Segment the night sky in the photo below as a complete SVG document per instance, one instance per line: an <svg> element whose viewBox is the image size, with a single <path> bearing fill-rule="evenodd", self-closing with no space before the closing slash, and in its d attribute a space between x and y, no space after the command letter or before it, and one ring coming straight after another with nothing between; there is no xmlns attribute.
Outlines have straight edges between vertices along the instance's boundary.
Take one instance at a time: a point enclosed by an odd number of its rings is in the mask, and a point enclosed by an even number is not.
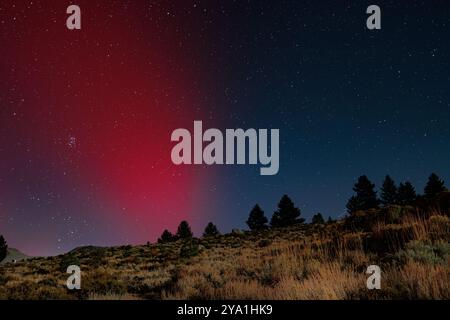
<svg viewBox="0 0 450 320"><path fill-rule="evenodd" d="M243 228L250 209L258 202L270 218L280 197L286 192L302 210L302 215L308 219L317 212L334 217L342 216L358 175L366 174L379 187L385 174L389 174L398 182L410 180L421 193L428 176L432 171L448 182L450 178L450 2L446 1L94 1L31 1L1 0L0 5L0 231L12 246L35 256L61 253L82 245L109 245L138 244L156 240L165 227L174 232L180 220L187 219L198 236L209 221L213 221L225 233L236 227ZM172 131L178 128L192 129L194 120L202 120L204 128L280 128L280 172L274 176L260 176L258 166L174 166L170 159ZM69 31L66 27L66 8L71 4L80 5L82 12L82 31ZM380 5L382 12L382 30L369 31L366 27L366 8L372 4Z"/></svg>

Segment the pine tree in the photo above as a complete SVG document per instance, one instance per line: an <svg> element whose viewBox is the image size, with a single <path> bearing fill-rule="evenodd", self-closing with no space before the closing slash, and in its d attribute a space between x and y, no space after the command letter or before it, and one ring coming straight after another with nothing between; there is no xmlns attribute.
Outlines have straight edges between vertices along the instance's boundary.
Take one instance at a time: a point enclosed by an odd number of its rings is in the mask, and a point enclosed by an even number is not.
<svg viewBox="0 0 450 320"><path fill-rule="evenodd" d="M398 199L397 198L398 194L397 188L393 179L388 175L387 174L383 182L381 190L381 203L385 206L391 205L396 203Z"/></svg>
<svg viewBox="0 0 450 320"><path fill-rule="evenodd" d="M189 225L187 221L182 221L178 227L176 235L178 239L189 239L193 237L193 234Z"/></svg>
<svg viewBox="0 0 450 320"><path fill-rule="evenodd" d="M312 224L325 224L325 221L321 213L319 213L315 214L312 218Z"/></svg>
<svg viewBox="0 0 450 320"><path fill-rule="evenodd" d="M204 231L203 235L204 237L215 236L219 235L220 233L217 227L211 222L209 222Z"/></svg>
<svg viewBox="0 0 450 320"><path fill-rule="evenodd" d="M250 213L247 221L246 222L250 229L251 230L261 230L267 228L267 224L268 220L265 216L263 211L258 204L256 204Z"/></svg>
<svg viewBox="0 0 450 320"><path fill-rule="evenodd" d="M164 243L171 242L175 240L176 240L174 235L169 231L166 228L158 240L158 243Z"/></svg>
<svg viewBox="0 0 450 320"><path fill-rule="evenodd" d="M285 194L281 199L278 205L278 210L274 212L271 221L271 227L280 227L292 225L298 223L304 223L304 218L299 218L301 213L300 209L294 206L294 204L290 198Z"/></svg>
<svg viewBox="0 0 450 320"><path fill-rule="evenodd" d="M354 196L352 196L348 201L346 207L349 214L350 212L350 214L359 210L362 210L360 209L363 205L362 202L358 197Z"/></svg>
<svg viewBox="0 0 450 320"><path fill-rule="evenodd" d="M329 216L327 222L327 224L332 224L330 223L336 222L330 217L332 216Z"/></svg>
<svg viewBox="0 0 450 320"><path fill-rule="evenodd" d="M7 243L3 236L1 234L0 237L0 262L4 260L6 257L8 252L8 248Z"/></svg>
<svg viewBox="0 0 450 320"><path fill-rule="evenodd" d="M439 178L435 173L432 173L429 178L424 190L425 196L427 198L432 198L436 196L442 192L446 191L446 189L444 185L444 181Z"/></svg>
<svg viewBox="0 0 450 320"><path fill-rule="evenodd" d="M353 213L359 210L365 210L378 207L379 202L377 198L375 190L374 191L375 185L367 178L368 177L364 175L359 177L357 183L355 184L353 189L356 194L350 198L347 204L347 209L349 213Z"/></svg>
<svg viewBox="0 0 450 320"><path fill-rule="evenodd" d="M413 185L409 182L408 181L404 183L400 183L398 190L398 203L402 205L412 205L413 203L417 198L417 196Z"/></svg>

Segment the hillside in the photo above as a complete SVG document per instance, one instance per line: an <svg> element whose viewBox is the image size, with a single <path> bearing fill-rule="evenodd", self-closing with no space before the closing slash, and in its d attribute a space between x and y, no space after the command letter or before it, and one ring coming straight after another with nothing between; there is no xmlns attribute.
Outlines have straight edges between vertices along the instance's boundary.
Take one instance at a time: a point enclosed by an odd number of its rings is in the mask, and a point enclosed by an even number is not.
<svg viewBox="0 0 450 320"><path fill-rule="evenodd" d="M17 262L31 258L18 250L13 248L9 248L8 251L8 253L5 259L1 262L0 263L1 264L11 263L15 261Z"/></svg>
<svg viewBox="0 0 450 320"><path fill-rule="evenodd" d="M431 211L421 212L409 207L394 206L389 208L358 212L341 221L319 225L301 224L258 232L237 233L205 238L180 240L168 243L106 248L92 247L79 248L72 252L58 257L36 258L0 267L0 298L21 299L450 299L450 242L450 220L448 212ZM82 272L82 290L69 292L65 287L67 265L80 265ZM369 291L366 287L366 268L374 263L382 269L382 290Z"/></svg>

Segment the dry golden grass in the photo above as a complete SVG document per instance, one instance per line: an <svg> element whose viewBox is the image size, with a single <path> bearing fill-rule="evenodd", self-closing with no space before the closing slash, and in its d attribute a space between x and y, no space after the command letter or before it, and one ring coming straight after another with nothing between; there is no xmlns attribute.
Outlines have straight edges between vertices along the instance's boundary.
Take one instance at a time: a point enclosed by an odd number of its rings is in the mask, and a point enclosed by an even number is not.
<svg viewBox="0 0 450 320"><path fill-rule="evenodd" d="M198 240L198 248L192 256L183 256L181 252L182 242L132 247L100 248L87 248L71 253L80 263L82 271L82 290L77 292L68 291L65 287L67 276L61 267L66 257L41 258L0 267L0 299L81 299L104 300L169 299L319 299L323 300L356 299L450 299L450 265L448 259L450 255L450 220L448 216L435 213L430 216L410 215L403 216L398 224L381 222L376 223L370 232L347 230L341 222L325 226L297 226L289 228L242 235L229 235ZM382 268L382 290L371 292L366 289L366 267L374 263Z"/></svg>
<svg viewBox="0 0 450 320"><path fill-rule="evenodd" d="M435 266L426 265L412 262L408 262L404 267L398 270L393 270L386 275L386 282L390 282L402 288L404 298L413 299L449 299L450 285L450 271L448 266L441 265Z"/></svg>
<svg viewBox="0 0 450 320"><path fill-rule="evenodd" d="M342 234L332 246L329 239L312 236L306 241L282 241L261 249L250 247L243 249L222 249L210 252L193 260L190 265L182 267L178 274L179 280L169 291L163 291L163 299L318 299L325 300L329 299L372 298L366 287L366 276L364 272L369 265L381 263L379 257L363 251L365 232ZM383 299L402 298L439 299L446 299L450 298L449 263L437 266L429 264L420 264L408 261L402 268L387 264L383 270L383 282L386 288L376 296ZM387 247L398 249L408 241L413 240L423 241L428 240L445 239L448 246L449 225L450 219L442 215L427 218L409 216L399 225L378 224L374 229L374 234L387 243ZM401 292L397 292L397 287L403 287Z"/></svg>
<svg viewBox="0 0 450 320"><path fill-rule="evenodd" d="M121 295L113 293L101 295L94 293L90 294L89 295L88 300L92 300L109 301L109 300L116 301L121 301L119 300L128 301L141 300L138 296L129 294Z"/></svg>

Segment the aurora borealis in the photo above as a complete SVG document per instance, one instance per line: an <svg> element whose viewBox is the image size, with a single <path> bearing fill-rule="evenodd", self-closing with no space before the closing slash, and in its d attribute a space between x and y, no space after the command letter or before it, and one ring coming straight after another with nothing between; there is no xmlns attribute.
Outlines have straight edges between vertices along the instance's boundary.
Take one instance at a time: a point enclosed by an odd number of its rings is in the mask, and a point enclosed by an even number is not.
<svg viewBox="0 0 450 320"><path fill-rule="evenodd" d="M165 228L173 230L182 219L188 220L198 235L210 220L225 232L236 226L242 228L248 212L258 201L269 216L282 194L289 193L307 218L317 212L336 217L343 213L355 177L366 173L378 186L387 172L398 180L411 180L420 192L429 173L436 171L445 181L450 178L449 156L450 120L449 3L437 0L432 7L425 1L411 1L408 9L400 8L395 1L379 1L383 11L383 30L365 31L365 7L371 3L278 1L74 1L82 8L82 31L69 31L65 26L67 1L21 1L2 0L0 7L0 231L12 246L32 255L47 255L65 252L81 245L115 245L153 242ZM280 170L276 176L260 176L257 168L249 166L177 166L172 164L170 135L175 128L191 127L194 120L201 120L210 128L280 128Z"/></svg>

